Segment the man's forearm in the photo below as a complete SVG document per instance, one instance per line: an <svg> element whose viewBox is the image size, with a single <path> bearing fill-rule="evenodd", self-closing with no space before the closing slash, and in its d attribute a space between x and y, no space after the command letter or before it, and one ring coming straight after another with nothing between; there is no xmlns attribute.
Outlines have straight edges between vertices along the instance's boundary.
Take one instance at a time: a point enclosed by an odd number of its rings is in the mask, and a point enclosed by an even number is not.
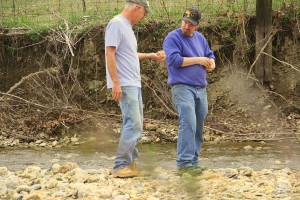
<svg viewBox="0 0 300 200"><path fill-rule="evenodd" d="M139 60L152 59L153 59L153 57L152 53L138 53L138 56Z"/></svg>
<svg viewBox="0 0 300 200"><path fill-rule="evenodd" d="M199 57L184 57L183 62L181 67L187 67L192 65L199 64Z"/></svg>
<svg viewBox="0 0 300 200"><path fill-rule="evenodd" d="M183 62L181 67L187 67L193 65L198 64L202 66L207 67L211 66L213 63L211 59L206 57L184 57Z"/></svg>

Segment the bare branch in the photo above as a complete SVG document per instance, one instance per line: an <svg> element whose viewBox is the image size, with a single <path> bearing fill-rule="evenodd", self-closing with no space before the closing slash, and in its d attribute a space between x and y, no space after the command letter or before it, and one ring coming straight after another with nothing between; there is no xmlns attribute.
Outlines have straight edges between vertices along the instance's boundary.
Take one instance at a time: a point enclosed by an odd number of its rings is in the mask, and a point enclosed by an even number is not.
<svg viewBox="0 0 300 200"><path fill-rule="evenodd" d="M167 111L176 116L178 116L178 114L172 111L165 103L157 94L155 90L151 87L150 86L145 80L145 77L142 76L142 80L146 85L150 90L151 88L151 90L154 94L164 106L167 110Z"/></svg>
<svg viewBox="0 0 300 200"><path fill-rule="evenodd" d="M255 60L250 67L247 77L247 79L249 79L250 73L251 73L254 66L262 53L267 46L268 44L271 40L275 34L274 32L273 34L271 34L267 41L260 51Z"/></svg>
<svg viewBox="0 0 300 200"><path fill-rule="evenodd" d="M268 56L281 63L287 65L291 67L298 72L300 72L300 70L296 68L296 67L286 62L280 60L269 54L265 52L260 52L263 54Z"/></svg>
<svg viewBox="0 0 300 200"><path fill-rule="evenodd" d="M54 71L56 74L57 70L54 68L49 68L51 69L46 69L42 71L39 71L35 73L29 74L28 76L24 77L22 77L22 79L9 89L10 90L5 93L5 94L9 94L11 93L25 81L33 77L34 76L45 73L49 72L53 73Z"/></svg>

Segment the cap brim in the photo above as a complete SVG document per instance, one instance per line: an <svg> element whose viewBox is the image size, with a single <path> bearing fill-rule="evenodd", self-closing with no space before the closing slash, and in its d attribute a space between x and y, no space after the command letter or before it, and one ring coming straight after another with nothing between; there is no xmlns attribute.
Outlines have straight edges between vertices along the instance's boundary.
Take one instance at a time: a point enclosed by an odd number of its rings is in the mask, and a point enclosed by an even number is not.
<svg viewBox="0 0 300 200"><path fill-rule="evenodd" d="M153 13L151 9L148 7L147 6L146 10L148 14L152 14Z"/></svg>
<svg viewBox="0 0 300 200"><path fill-rule="evenodd" d="M198 24L198 22L189 18L185 17L183 17L182 20L187 21L188 21L194 25L194 26Z"/></svg>

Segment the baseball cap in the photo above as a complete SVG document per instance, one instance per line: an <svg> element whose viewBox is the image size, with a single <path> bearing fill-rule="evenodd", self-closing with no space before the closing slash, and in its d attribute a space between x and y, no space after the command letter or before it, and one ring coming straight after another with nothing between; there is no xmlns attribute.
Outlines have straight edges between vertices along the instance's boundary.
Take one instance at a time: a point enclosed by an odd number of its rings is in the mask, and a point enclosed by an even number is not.
<svg viewBox="0 0 300 200"><path fill-rule="evenodd" d="M201 15L199 11L195 8L188 8L184 13L182 19L183 20L189 21L190 22L194 25L197 25L199 22L201 18Z"/></svg>
<svg viewBox="0 0 300 200"><path fill-rule="evenodd" d="M142 6L146 9L147 13L150 13L148 14L152 13L151 8L150 10L149 2L146 0L126 0L126 2L130 2L138 4Z"/></svg>

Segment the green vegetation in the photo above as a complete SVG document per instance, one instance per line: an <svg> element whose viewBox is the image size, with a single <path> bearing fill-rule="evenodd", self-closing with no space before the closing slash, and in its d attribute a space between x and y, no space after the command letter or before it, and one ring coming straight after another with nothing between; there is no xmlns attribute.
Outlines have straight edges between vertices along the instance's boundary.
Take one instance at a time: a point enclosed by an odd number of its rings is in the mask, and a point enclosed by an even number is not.
<svg viewBox="0 0 300 200"><path fill-rule="evenodd" d="M124 0L0 0L0 26L9 28L16 27L21 27L30 28L34 30L55 27L60 24L63 24L66 19L71 24L89 23L90 24L105 24L111 18L122 10L124 6ZM146 21L153 20L162 21L169 23L180 18L183 11L186 7L196 7L203 13L202 22L205 23L212 23L220 17L231 15L235 15L238 13L253 14L255 11L255 4L256 0L171 0L149 0L152 9L154 14L146 17ZM279 9L284 5L298 5L298 0L273 0L273 9Z"/></svg>
<svg viewBox="0 0 300 200"><path fill-rule="evenodd" d="M13 56L16 51L17 53L17 48L9 46L8 45L7 50L10 56Z"/></svg>

